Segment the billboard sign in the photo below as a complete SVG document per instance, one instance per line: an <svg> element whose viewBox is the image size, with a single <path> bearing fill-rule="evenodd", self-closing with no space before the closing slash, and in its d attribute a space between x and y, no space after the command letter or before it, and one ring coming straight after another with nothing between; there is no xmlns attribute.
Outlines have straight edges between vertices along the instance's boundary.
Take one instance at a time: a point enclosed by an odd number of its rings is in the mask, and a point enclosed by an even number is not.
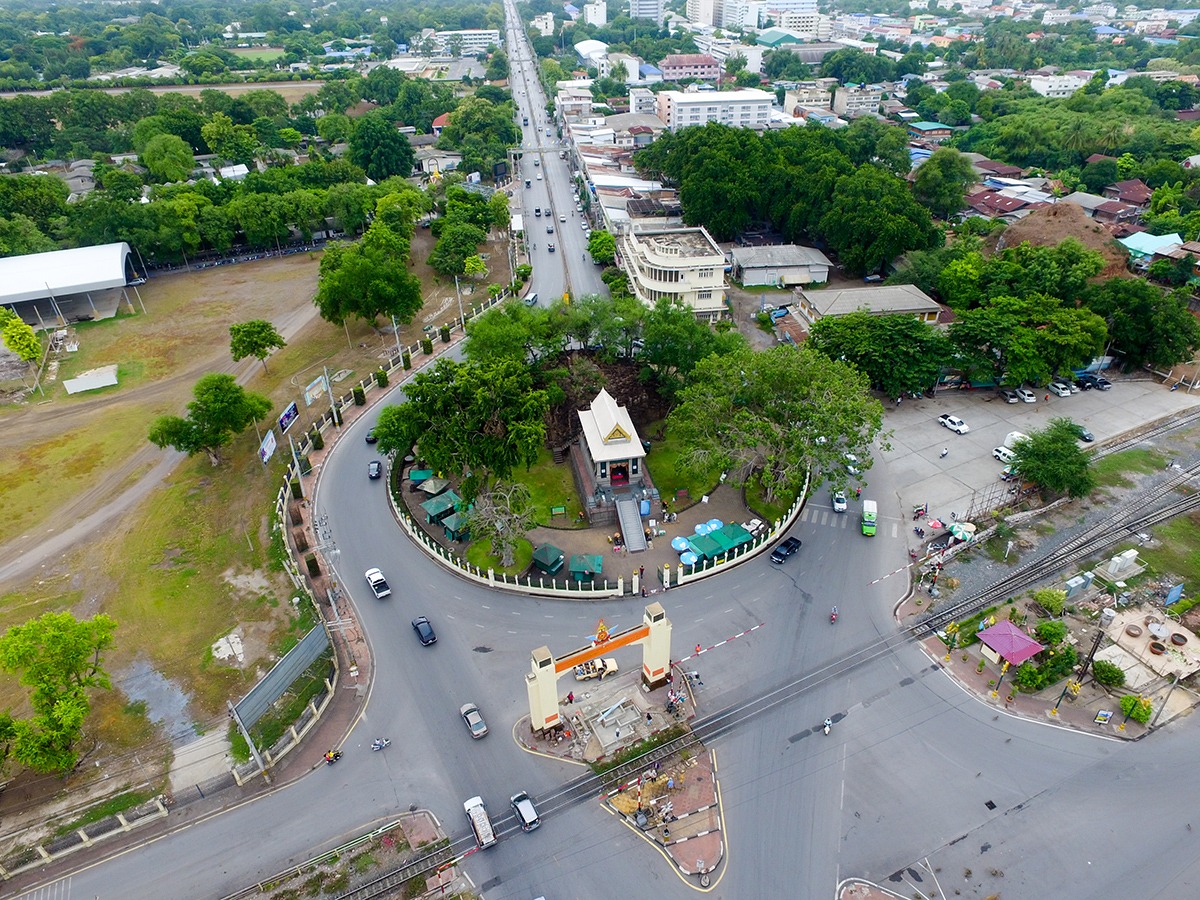
<svg viewBox="0 0 1200 900"><path fill-rule="evenodd" d="M272 457L277 447L277 442L273 431L269 429L260 446L259 453L261 462L265 465Z"/></svg>
<svg viewBox="0 0 1200 900"><path fill-rule="evenodd" d="M298 418L298 404L294 401L288 405L280 416L278 422L282 434L285 433Z"/></svg>

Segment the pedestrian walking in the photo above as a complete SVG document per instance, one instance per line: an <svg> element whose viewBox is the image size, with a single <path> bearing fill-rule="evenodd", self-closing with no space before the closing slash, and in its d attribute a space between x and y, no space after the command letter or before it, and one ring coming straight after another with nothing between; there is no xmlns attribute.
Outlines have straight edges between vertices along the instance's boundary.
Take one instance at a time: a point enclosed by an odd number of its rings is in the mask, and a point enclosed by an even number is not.
<svg viewBox="0 0 1200 900"><path fill-rule="evenodd" d="M699 655L702 651L702 649L701 644L698 643L695 647L695 653Z"/></svg>
<svg viewBox="0 0 1200 900"><path fill-rule="evenodd" d="M1050 398L1050 394L1046 393L1044 397L1044 401L1048 402Z"/></svg>
<svg viewBox="0 0 1200 900"><path fill-rule="evenodd" d="M652 717L651 712L647 711L646 716L646 723L648 726L652 724Z"/></svg>
<svg viewBox="0 0 1200 900"><path fill-rule="evenodd" d="M567 696L567 704L573 704L574 698L573 692L569 692Z"/></svg>
<svg viewBox="0 0 1200 900"><path fill-rule="evenodd" d="M644 564L643 566L639 566L639 579L645 578L644 577Z"/></svg>

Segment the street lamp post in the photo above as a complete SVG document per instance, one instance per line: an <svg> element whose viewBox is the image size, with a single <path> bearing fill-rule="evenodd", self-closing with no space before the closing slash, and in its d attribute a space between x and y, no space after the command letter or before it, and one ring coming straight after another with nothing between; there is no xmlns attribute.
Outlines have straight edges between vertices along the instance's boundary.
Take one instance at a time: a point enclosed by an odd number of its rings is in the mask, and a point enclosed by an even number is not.
<svg viewBox="0 0 1200 900"><path fill-rule="evenodd" d="M464 315L459 284L459 279L458 275L454 275L456 294L460 316L460 322L465 334L465 315Z"/></svg>

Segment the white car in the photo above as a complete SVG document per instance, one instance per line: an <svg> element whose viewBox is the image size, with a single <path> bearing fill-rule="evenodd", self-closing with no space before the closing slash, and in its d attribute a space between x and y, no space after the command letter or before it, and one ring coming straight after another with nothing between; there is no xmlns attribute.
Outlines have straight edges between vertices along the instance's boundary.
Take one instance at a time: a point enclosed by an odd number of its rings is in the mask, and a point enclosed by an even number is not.
<svg viewBox="0 0 1200 900"><path fill-rule="evenodd" d="M832 508L835 513L845 513L847 508L846 494L842 491L837 491L832 494Z"/></svg>
<svg viewBox="0 0 1200 900"><path fill-rule="evenodd" d="M377 599L381 599L391 594L391 589L379 568L372 568L365 571L365 576L373 592Z"/></svg>
<svg viewBox="0 0 1200 900"><path fill-rule="evenodd" d="M1034 393L1028 389L1024 388L1017 388L1015 391L1019 399L1025 403L1032 403L1036 402L1036 397Z"/></svg>
<svg viewBox="0 0 1200 900"><path fill-rule="evenodd" d="M939 416L938 420L941 425L958 434L965 434L970 431L969 426L959 417L949 414L944 414Z"/></svg>
<svg viewBox="0 0 1200 900"><path fill-rule="evenodd" d="M861 474L861 470L859 467L859 462L856 456L850 453L846 453L844 456L846 469L849 474L856 476Z"/></svg>
<svg viewBox="0 0 1200 900"><path fill-rule="evenodd" d="M1046 389L1053 394L1060 397L1066 397L1071 395L1072 391L1070 386L1061 382L1051 382Z"/></svg>

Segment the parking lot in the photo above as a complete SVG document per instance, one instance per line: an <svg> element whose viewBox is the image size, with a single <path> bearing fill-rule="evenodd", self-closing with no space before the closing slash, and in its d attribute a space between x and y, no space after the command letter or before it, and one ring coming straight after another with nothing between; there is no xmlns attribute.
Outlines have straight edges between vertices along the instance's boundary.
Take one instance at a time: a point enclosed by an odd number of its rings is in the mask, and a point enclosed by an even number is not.
<svg viewBox="0 0 1200 900"><path fill-rule="evenodd" d="M988 494L1008 489L999 478L1003 465L991 455L1012 430L1027 433L1044 427L1050 418L1066 417L1092 431L1097 440L1087 447L1097 447L1142 426L1200 405L1200 394L1176 391L1151 380L1127 380L1112 375L1113 387L1107 391L1091 390L1045 400L1045 389L1037 393L1036 403L1005 403L994 390L946 391L932 399L906 400L898 407L887 404L884 427L892 431L891 450L878 456L887 463L890 481L898 486L901 516L919 504L928 503L930 514L948 517L952 511L964 516ZM967 434L957 434L939 424L937 418L946 412L960 417L971 428ZM882 515L892 512L881 504ZM944 458L939 455L944 448L950 451Z"/></svg>

